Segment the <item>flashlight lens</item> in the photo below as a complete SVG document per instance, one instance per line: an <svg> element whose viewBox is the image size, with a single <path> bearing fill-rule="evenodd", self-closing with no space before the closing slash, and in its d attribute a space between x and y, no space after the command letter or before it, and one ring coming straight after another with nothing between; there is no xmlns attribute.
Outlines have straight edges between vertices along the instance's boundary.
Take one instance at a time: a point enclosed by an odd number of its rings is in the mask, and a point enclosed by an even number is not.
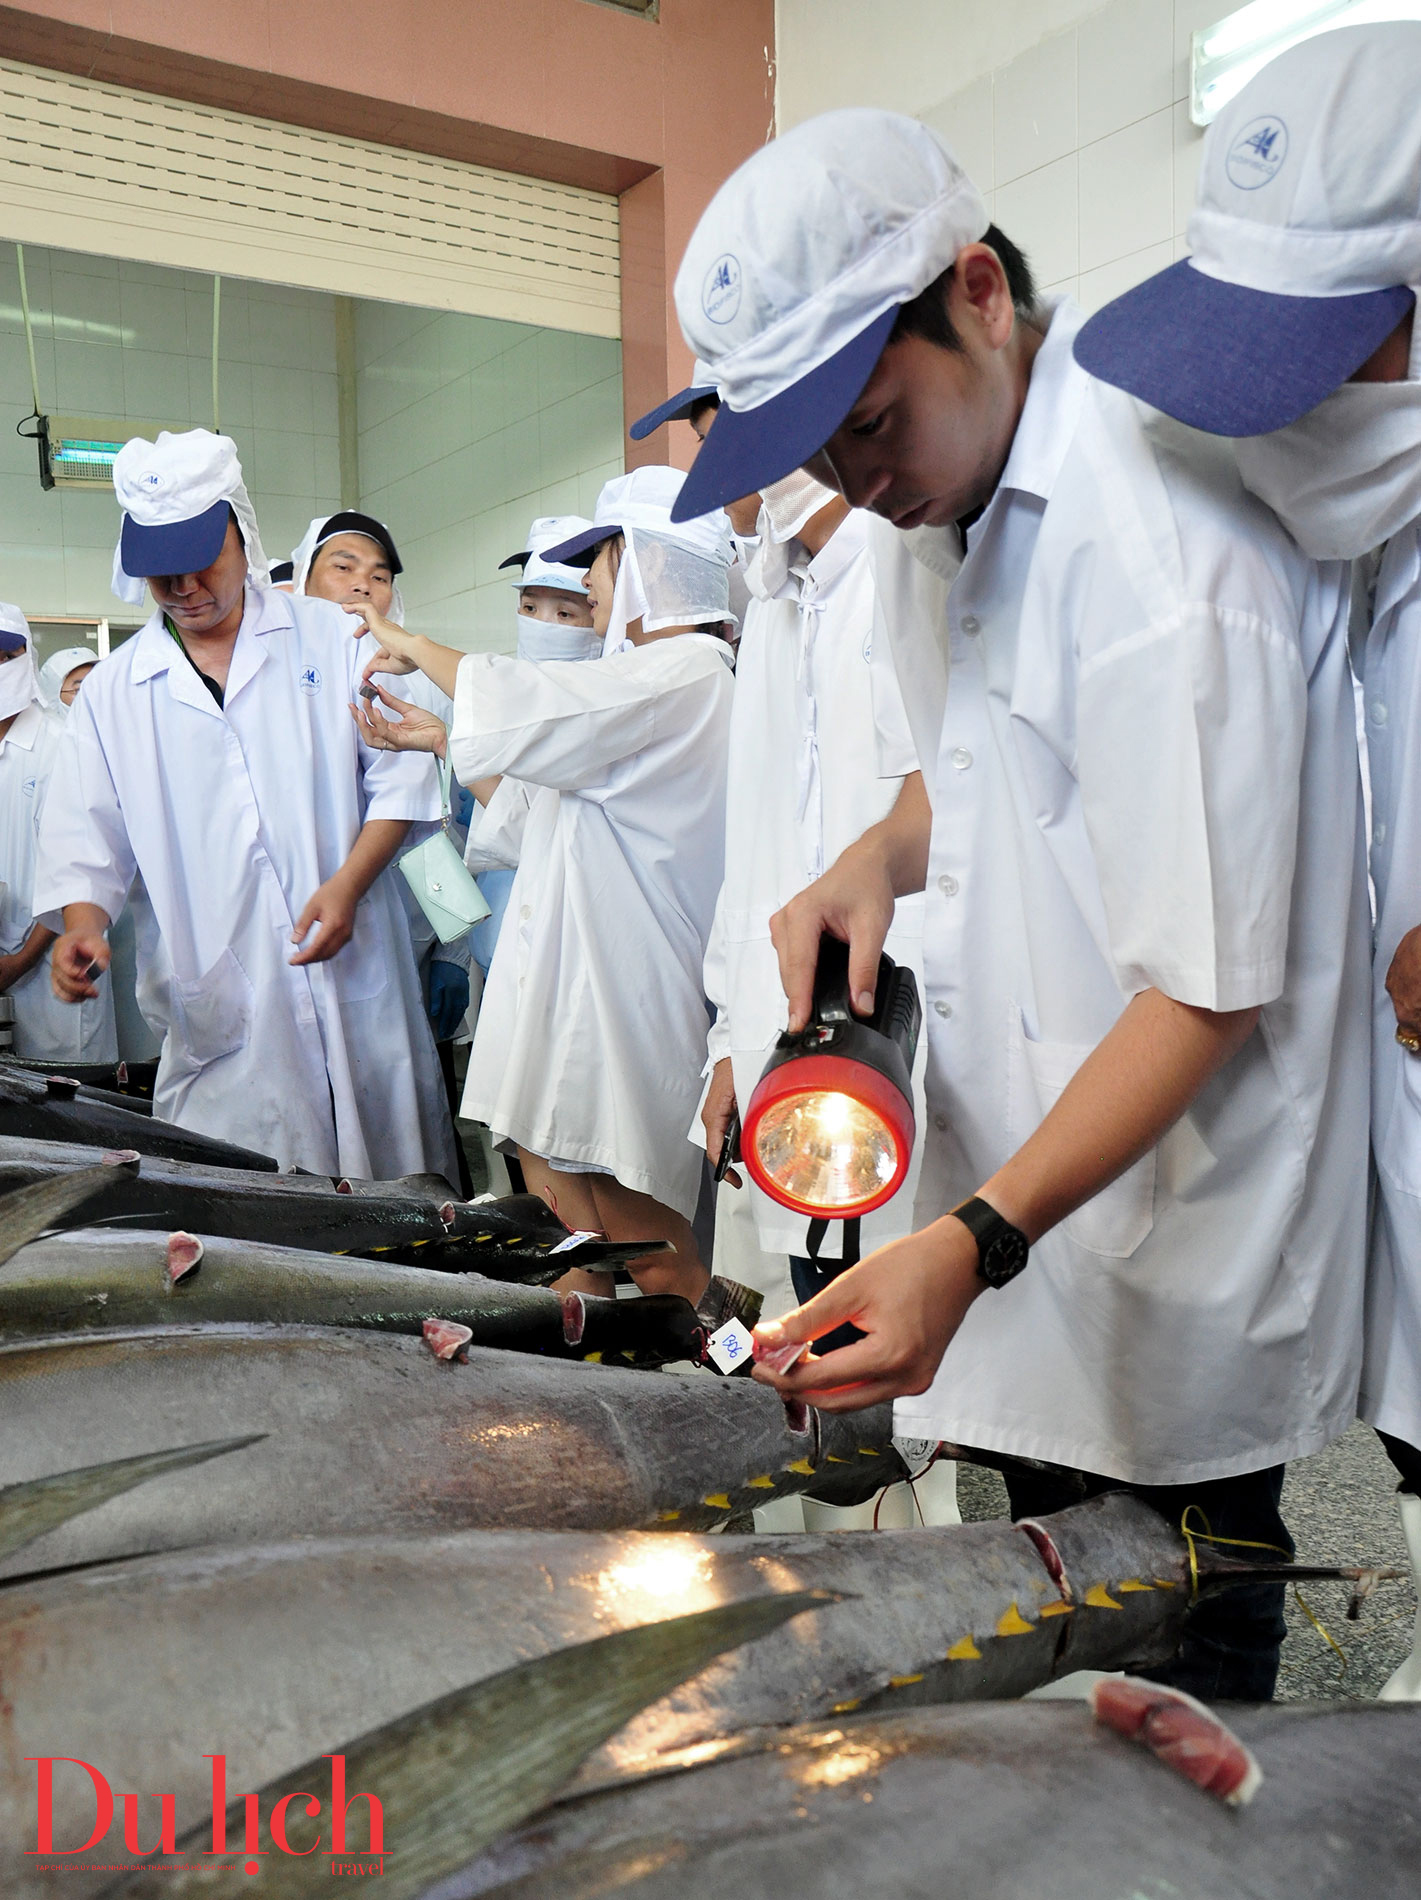
<svg viewBox="0 0 1421 1900"><path fill-rule="evenodd" d="M875 1198L893 1177L899 1161L894 1131L876 1111L843 1092L815 1090L783 1097L770 1105L759 1119L754 1138L756 1159L763 1174L796 1202L821 1209L827 1213L849 1211Z"/></svg>

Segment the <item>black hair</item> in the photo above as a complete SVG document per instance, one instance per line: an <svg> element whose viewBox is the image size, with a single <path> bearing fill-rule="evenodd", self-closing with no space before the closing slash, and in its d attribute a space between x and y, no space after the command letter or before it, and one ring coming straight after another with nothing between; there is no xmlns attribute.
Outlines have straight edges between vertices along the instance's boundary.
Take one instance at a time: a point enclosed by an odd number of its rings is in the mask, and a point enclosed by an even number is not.
<svg viewBox="0 0 1421 1900"><path fill-rule="evenodd" d="M720 404L719 392L711 391L697 399L690 405L686 413L686 419L693 427L706 410L718 411Z"/></svg>
<svg viewBox="0 0 1421 1900"><path fill-rule="evenodd" d="M890 343L912 335L949 351L960 352L964 347L947 311L948 291L957 267L955 261L921 292L901 307L889 339ZM995 252L1003 267L1013 304L1019 317L1029 322L1036 316L1037 288L1029 262L1018 246L994 225L990 225L980 241Z"/></svg>

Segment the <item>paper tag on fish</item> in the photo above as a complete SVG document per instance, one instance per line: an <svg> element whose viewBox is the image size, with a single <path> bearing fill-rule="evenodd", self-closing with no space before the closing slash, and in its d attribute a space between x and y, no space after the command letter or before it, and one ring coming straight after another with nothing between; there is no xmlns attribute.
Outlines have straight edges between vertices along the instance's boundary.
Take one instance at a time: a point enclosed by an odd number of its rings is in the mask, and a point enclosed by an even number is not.
<svg viewBox="0 0 1421 1900"><path fill-rule="evenodd" d="M730 1374L753 1359L753 1340L750 1332L738 1319L731 1319L709 1337L707 1344L708 1356L723 1374Z"/></svg>
<svg viewBox="0 0 1421 1900"><path fill-rule="evenodd" d="M583 1231L575 1231L548 1251L550 1256L560 1254L573 1249L589 1241L600 1241L605 1237L597 1232Z"/></svg>

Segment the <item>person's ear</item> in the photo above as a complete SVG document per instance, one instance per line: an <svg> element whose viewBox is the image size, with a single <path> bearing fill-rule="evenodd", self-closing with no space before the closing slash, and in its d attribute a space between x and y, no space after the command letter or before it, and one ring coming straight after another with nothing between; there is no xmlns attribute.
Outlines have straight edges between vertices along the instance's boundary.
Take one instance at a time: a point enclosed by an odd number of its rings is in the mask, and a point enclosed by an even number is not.
<svg viewBox="0 0 1421 1900"><path fill-rule="evenodd" d="M949 315L960 334L970 328L975 329L989 349L1001 349L1010 339L1015 325L1015 312L1004 268L995 252L987 244L975 243L965 247L958 256L949 291Z"/></svg>

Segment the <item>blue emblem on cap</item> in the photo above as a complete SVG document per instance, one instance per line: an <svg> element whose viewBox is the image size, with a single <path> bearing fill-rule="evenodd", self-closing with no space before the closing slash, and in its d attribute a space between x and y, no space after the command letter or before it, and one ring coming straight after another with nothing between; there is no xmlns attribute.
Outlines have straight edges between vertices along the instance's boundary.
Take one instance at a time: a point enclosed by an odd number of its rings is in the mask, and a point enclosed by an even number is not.
<svg viewBox="0 0 1421 1900"><path fill-rule="evenodd" d="M732 322L740 306L742 283L741 266L734 254L725 253L716 260L708 273L703 290L702 303L706 315L711 321L721 324Z"/></svg>
<svg viewBox="0 0 1421 1900"><path fill-rule="evenodd" d="M1281 168L1287 156L1289 140L1286 124L1275 116L1270 115L1251 121L1240 133L1230 148L1225 161L1226 175L1237 188L1248 190L1257 189L1271 182Z"/></svg>
<svg viewBox="0 0 1421 1900"><path fill-rule="evenodd" d="M310 665L301 670L298 676L298 682L302 690L309 695L315 695L321 690L322 678L320 671L316 666Z"/></svg>

